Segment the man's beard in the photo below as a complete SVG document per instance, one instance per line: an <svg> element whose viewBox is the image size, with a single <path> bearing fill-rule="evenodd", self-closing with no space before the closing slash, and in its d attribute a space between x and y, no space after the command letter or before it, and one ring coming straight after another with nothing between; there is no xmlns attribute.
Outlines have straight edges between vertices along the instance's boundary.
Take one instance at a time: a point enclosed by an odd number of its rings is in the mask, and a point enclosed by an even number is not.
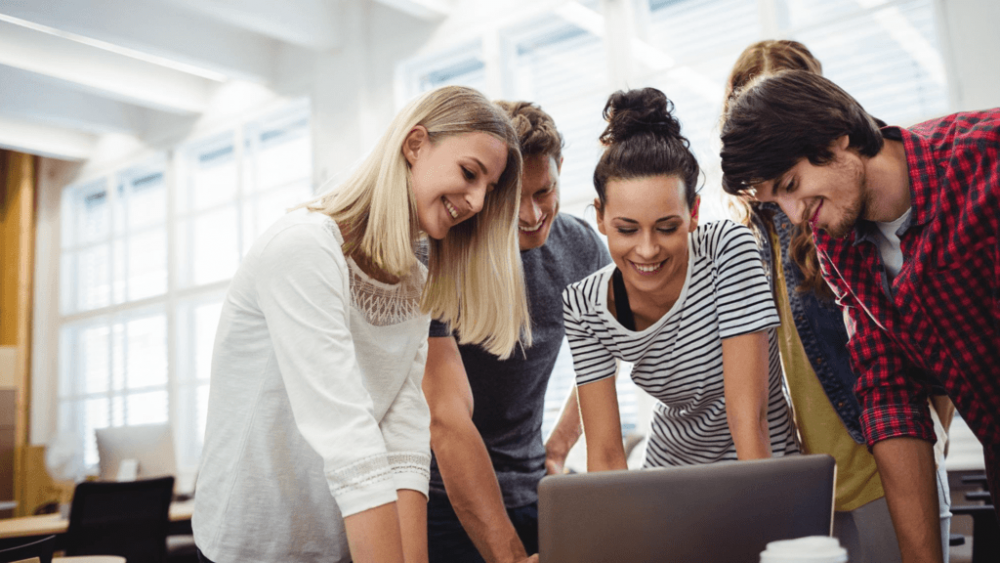
<svg viewBox="0 0 1000 563"><path fill-rule="evenodd" d="M831 237L839 239L843 238L853 231L856 224L859 218L863 217L868 206L870 194L866 185L866 177L863 167L859 167L855 172L853 180L857 188L857 198L845 207L842 218L835 224L824 229Z"/></svg>

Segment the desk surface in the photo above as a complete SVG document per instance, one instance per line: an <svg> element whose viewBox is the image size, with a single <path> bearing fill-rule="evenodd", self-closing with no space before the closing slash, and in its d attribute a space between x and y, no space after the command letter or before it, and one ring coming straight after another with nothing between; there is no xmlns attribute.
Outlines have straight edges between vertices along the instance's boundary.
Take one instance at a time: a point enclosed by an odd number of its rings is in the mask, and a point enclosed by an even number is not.
<svg viewBox="0 0 1000 563"><path fill-rule="evenodd" d="M126 559L124 557L114 556L99 555L95 556L81 556L59 557L54 557L52 560L53 563L126 563Z"/></svg>
<svg viewBox="0 0 1000 563"><path fill-rule="evenodd" d="M68 526L68 520L62 519L58 513L48 515L24 517L0 520L0 539L66 533ZM173 502L170 507L170 521L175 522L190 520L193 514L194 504L193 500L178 502Z"/></svg>

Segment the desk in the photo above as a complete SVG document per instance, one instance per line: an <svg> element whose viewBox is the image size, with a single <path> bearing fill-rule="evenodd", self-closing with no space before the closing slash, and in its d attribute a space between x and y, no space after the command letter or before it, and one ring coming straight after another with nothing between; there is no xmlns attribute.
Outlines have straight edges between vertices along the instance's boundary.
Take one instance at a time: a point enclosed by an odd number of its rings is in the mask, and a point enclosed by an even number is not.
<svg viewBox="0 0 1000 563"><path fill-rule="evenodd" d="M33 516L0 520L0 539L54 535L66 533L69 522L58 514L51 515ZM169 515L171 523L171 533L184 533L185 526L190 534L190 522L194 507L194 499L172 503L169 510Z"/></svg>
<svg viewBox="0 0 1000 563"><path fill-rule="evenodd" d="M53 563L126 563L125 557L97 555L99 556L82 556L60 557L54 557L52 560Z"/></svg>

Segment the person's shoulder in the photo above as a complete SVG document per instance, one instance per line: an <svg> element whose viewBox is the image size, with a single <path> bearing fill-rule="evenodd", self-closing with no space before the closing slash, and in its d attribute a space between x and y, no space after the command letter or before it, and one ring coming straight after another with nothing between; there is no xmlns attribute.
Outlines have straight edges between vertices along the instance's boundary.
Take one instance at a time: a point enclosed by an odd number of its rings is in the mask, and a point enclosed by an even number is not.
<svg viewBox="0 0 1000 563"><path fill-rule="evenodd" d="M296 211L287 214L272 225L256 240L247 257L257 260L288 262L299 259L306 255L315 257L324 256L343 257L342 247L343 241L339 228L332 218L320 213L301 211Z"/></svg>
<svg viewBox="0 0 1000 563"><path fill-rule="evenodd" d="M579 280L568 285L563 292L563 300L573 307L588 311L594 311L598 309L601 287L607 287L607 282L615 268L614 262Z"/></svg>
<svg viewBox="0 0 1000 563"><path fill-rule="evenodd" d="M563 245L572 247L589 246L597 247L601 244L598 235L594 230L584 219L562 212L556 214L550 234L550 241L559 245Z"/></svg>
<svg viewBox="0 0 1000 563"><path fill-rule="evenodd" d="M962 135L977 133L996 136L1000 134L1000 107L986 110L959 112L939 117L915 124L906 129L912 133L927 137L947 135L949 131Z"/></svg>
<svg viewBox="0 0 1000 563"><path fill-rule="evenodd" d="M987 147L994 147L1000 144L1000 107L988 110L960 112L922 122L907 128L908 132L924 139L939 158L947 158L957 152L970 151L980 154Z"/></svg>
<svg viewBox="0 0 1000 563"><path fill-rule="evenodd" d="M727 252L747 246L756 247L756 239L751 228L728 219L722 219L699 224L691 239L696 253L714 258Z"/></svg>

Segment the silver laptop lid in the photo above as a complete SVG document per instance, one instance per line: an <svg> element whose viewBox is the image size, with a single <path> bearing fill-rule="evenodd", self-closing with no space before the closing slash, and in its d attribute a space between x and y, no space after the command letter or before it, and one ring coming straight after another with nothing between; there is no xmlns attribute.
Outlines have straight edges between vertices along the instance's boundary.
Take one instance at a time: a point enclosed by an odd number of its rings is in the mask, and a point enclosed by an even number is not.
<svg viewBox="0 0 1000 563"><path fill-rule="evenodd" d="M835 473L835 460L826 455L794 455L785 457L743 462L725 462L706 465L546 477L539 486L539 563L628 563L755 562L769 541L815 535L831 535L832 527Z"/></svg>

